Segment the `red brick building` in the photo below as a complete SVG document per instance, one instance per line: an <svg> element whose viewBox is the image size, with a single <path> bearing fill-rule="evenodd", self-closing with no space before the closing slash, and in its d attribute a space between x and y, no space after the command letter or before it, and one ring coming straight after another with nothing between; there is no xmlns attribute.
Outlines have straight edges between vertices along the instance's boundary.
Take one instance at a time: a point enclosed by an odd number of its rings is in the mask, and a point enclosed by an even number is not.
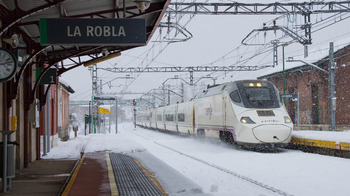
<svg viewBox="0 0 350 196"><path fill-rule="evenodd" d="M69 95L74 93L75 92L71 87L67 81L66 81L62 78L60 78L60 81L58 87L58 135L61 140L67 140L69 137Z"/></svg>
<svg viewBox="0 0 350 196"><path fill-rule="evenodd" d="M328 130L328 118L329 114L328 101L328 74L312 67L308 65L305 65L286 70L285 71L285 93L299 93L300 107L300 112L299 116L300 124L306 129L312 127L321 130ZM337 69L335 77L335 87L336 107L335 117L337 130L342 130L350 127L350 96L349 92L350 72L350 45L334 52L334 60L337 65ZM259 79L266 79L274 83L282 94L283 92L283 72L275 73L259 77ZM297 111L297 102L287 99L286 102L286 107L294 123ZM328 56L313 63L313 64L327 71L329 70L329 59Z"/></svg>

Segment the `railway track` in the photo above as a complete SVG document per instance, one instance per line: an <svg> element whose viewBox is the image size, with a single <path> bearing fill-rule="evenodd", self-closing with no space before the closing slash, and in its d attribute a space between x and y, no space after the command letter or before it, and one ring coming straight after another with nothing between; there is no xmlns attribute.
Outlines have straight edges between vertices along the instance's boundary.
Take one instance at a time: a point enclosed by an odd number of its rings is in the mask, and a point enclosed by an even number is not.
<svg viewBox="0 0 350 196"><path fill-rule="evenodd" d="M220 171L230 175L234 177L264 189L277 194L279 195L288 196L294 195L287 192L259 181L246 176L230 170L224 168L194 156L185 153L175 149L171 147L160 143L151 138L144 135L142 135L136 132L131 132L132 134L137 136L148 141L150 141L159 146L163 148L176 153L180 155L200 163Z"/></svg>
<svg viewBox="0 0 350 196"><path fill-rule="evenodd" d="M170 150L184 156L196 161L197 161L211 167L219 170L226 173L243 180L256 185L260 187L278 194L285 196L291 196L294 194L290 194L284 191L278 189L274 187L263 183L248 177L237 173L218 166L214 164L208 162L198 158L184 153L167 146L164 145L154 141L154 143L160 146Z"/></svg>

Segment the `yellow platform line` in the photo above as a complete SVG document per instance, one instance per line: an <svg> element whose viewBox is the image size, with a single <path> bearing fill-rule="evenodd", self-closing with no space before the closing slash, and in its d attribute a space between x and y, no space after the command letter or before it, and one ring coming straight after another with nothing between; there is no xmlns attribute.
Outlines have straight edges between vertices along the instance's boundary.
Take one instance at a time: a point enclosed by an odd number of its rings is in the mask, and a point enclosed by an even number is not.
<svg viewBox="0 0 350 196"><path fill-rule="evenodd" d="M85 153L84 153L78 164L73 173L69 181L62 194L62 196L67 196L73 185L78 173L83 161L85 157Z"/></svg>
<svg viewBox="0 0 350 196"><path fill-rule="evenodd" d="M341 150L343 150L350 151L350 143L342 142L340 142L340 146Z"/></svg>
<svg viewBox="0 0 350 196"><path fill-rule="evenodd" d="M334 141L320 140L311 139L301 138L297 138L293 137L291 143L299 145L308 146L319 147L333 149L341 150L346 151L350 151L350 143L343 142L339 142L339 145L338 143Z"/></svg>
<svg viewBox="0 0 350 196"><path fill-rule="evenodd" d="M119 195L116 183L114 174L110 159L109 152L106 152L106 158L108 170L108 174L110 187L111 195L114 196L119 196Z"/></svg>

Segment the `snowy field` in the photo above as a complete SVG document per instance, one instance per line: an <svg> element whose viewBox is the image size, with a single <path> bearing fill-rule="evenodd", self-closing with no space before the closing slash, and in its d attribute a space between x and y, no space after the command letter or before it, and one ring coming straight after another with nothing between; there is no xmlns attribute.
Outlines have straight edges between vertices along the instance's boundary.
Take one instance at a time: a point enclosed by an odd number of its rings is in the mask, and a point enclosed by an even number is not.
<svg viewBox="0 0 350 196"><path fill-rule="evenodd" d="M81 135L66 142L62 142L43 158L52 159L50 158L60 159L64 158L73 159L79 158L81 152L106 151L124 153L137 158L149 171L153 172L166 191L170 195L260 195L319 195L337 195L341 196L350 194L349 178L350 172L350 160L348 159L306 153L299 151L285 150L273 153L261 153L242 150L214 139L199 139L191 137L183 137L140 128L134 128L133 124L125 123L118 126L119 134L98 134L85 136ZM200 187L201 191L190 192L173 178L174 172ZM151 162L164 162L167 167L158 167Z"/></svg>

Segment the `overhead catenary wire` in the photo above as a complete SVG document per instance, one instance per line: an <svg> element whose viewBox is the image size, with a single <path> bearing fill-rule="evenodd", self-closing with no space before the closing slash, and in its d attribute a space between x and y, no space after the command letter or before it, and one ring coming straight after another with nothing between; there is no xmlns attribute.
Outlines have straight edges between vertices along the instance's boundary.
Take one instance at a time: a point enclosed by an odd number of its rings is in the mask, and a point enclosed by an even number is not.
<svg viewBox="0 0 350 196"><path fill-rule="evenodd" d="M237 65L245 65L255 58L259 58L264 60L268 59L268 55L272 52L272 47L267 45L268 46L257 47L254 52L247 47L242 50L243 46L239 45L221 57L215 60L204 64L209 65L214 65L220 63L224 64ZM140 58L144 57L142 62L140 66L146 68L152 63L156 62L156 58L158 58L159 54L167 48L169 44L163 43L153 44L151 49L146 51L139 56ZM335 13L334 15L327 17L321 19L323 20L318 20L312 25L315 25L313 29L313 33L317 32L334 24L330 22L332 20L332 16L335 17L340 15ZM298 33L302 33L302 30L298 29L303 22L303 18L296 15L291 15L288 20L292 20L294 24L292 25L291 29L296 29ZM273 23L273 21L278 20L285 19L288 15L279 16L279 17L266 23L269 24ZM125 86L124 91L139 77L141 73L136 76L134 80L131 81ZM157 55L152 54L157 47L161 47L160 53ZM178 15L179 16L171 16L177 19L182 19L183 15L182 16ZM266 62L262 62L257 65L266 65ZM286 37L281 36L280 39L285 39ZM136 59L127 64L132 64ZM342 20L344 20L348 17L343 17ZM308 52L311 53L315 51L311 50ZM192 20L188 20L186 24L187 24ZM233 64L231 60L236 61ZM158 40L161 37L157 37ZM266 55L262 57L260 55Z"/></svg>

